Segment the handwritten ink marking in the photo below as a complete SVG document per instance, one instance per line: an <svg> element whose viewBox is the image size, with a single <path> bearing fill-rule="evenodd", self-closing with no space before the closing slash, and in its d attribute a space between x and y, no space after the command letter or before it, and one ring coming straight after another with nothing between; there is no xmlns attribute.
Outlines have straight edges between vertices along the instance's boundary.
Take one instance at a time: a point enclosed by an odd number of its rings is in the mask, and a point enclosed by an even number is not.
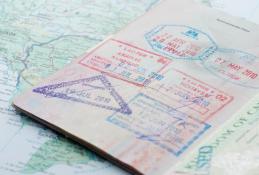
<svg viewBox="0 0 259 175"><path fill-rule="evenodd" d="M222 91L217 89L212 86L205 83L181 71L175 69L171 69L164 73L164 79L158 82L151 83L147 88L150 88L150 93L162 95L160 99L164 99L172 104L173 104L174 108L187 114L201 121L206 121L216 113L223 108L233 100L233 97ZM172 74L173 75L178 78L170 78Z"/></svg>

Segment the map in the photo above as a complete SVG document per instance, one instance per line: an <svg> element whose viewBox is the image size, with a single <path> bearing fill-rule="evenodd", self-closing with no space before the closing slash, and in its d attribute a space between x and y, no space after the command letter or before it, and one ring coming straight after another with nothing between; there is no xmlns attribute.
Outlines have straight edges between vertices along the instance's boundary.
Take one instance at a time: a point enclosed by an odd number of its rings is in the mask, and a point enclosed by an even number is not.
<svg viewBox="0 0 259 175"><path fill-rule="evenodd" d="M157 4L159 0L125 0L121 1L115 0L61 0L57 1L45 0L0 0L0 115L0 174L7 175L29 175L27 174L39 175L73 174L105 175L128 174L88 150L69 140L49 130L37 123L22 115L16 113L11 105L13 97L25 89L34 85L45 77L60 69L67 64L107 37L113 34ZM226 7L234 7L221 0L197 0L205 4L226 11L230 9ZM256 21L256 5L253 5L253 11L249 10L250 14L240 15Z"/></svg>
<svg viewBox="0 0 259 175"><path fill-rule="evenodd" d="M211 7L211 1L213 0L196 0L194 1L199 2Z"/></svg>
<svg viewBox="0 0 259 175"><path fill-rule="evenodd" d="M57 134L36 123L25 116L17 114L12 107L11 103L14 96L38 82L43 78L55 72L71 61L84 53L90 48L110 35L111 35L139 16L143 14L159 1L157 0L126 0L122 1L112 0L61 0L57 1L45 0L0 0L0 113L0 175L7 175L29 174L42 175L71 174L81 175L79 174L104 175L127 174L88 150Z"/></svg>

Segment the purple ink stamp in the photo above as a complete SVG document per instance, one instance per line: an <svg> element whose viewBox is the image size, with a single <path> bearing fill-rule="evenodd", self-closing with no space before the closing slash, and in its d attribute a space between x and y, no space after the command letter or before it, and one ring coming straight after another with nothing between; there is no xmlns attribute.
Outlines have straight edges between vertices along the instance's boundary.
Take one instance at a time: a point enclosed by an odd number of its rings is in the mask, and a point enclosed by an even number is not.
<svg viewBox="0 0 259 175"><path fill-rule="evenodd" d="M58 98L71 101L85 104L113 111L128 115L132 113L128 106L128 105L116 91L109 81L108 81L106 77L102 75L91 77L72 81L64 82L59 83L40 87L33 89L33 92L45 95L45 97L51 97Z"/></svg>

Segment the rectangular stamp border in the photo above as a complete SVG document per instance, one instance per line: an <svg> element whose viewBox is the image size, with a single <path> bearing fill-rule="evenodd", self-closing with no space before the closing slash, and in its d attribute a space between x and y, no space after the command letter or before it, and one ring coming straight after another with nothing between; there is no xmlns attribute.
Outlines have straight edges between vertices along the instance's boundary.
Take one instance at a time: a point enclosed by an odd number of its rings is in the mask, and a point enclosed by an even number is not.
<svg viewBox="0 0 259 175"><path fill-rule="evenodd" d="M167 71L167 72L171 70L172 70L184 75L185 76L190 78L209 87L219 92L224 94L230 98L228 102L223 105L215 111L209 115L208 116L205 120L202 120L202 122L206 122L208 120L212 118L212 116L216 114L217 113L227 105L231 103L234 99L234 97L230 95L229 95L225 92L216 88L211 85L200 80L182 71L174 68L172 68Z"/></svg>
<svg viewBox="0 0 259 175"><path fill-rule="evenodd" d="M204 128L196 134L186 143L177 151L174 150L167 147L156 141L150 140L146 140L153 143L161 148L162 148L173 154L177 157L178 157L183 153L202 135L210 128L211 128L211 125L207 124L207 123L196 120L187 115L189 117L194 120L195 120L201 124L205 125L204 126ZM137 136L141 136L144 135L139 132L130 128L129 128L124 124L116 119L113 118L113 116L118 112L116 112L114 113L105 120L107 121L118 126L131 132L137 135ZM157 102L161 104L170 108L174 108L163 103L142 93L139 93L129 101L128 105L129 105L136 99L140 96L142 96L146 98ZM184 112L179 111L179 112L183 113ZM131 115L127 116L130 117L130 116Z"/></svg>
<svg viewBox="0 0 259 175"><path fill-rule="evenodd" d="M164 69L173 61L169 59L168 58L153 52L143 49L128 43L114 39L109 39L107 40L95 48L90 52L86 54L83 58L79 60L78 64L83 66L108 75L109 76L113 78L115 78L126 82L140 87L144 87L145 85L145 84L133 82L129 80L123 78L112 73L107 72L103 71L100 69L87 65L84 63L83 62L85 59L96 51L108 42L111 41L117 42L125 45L132 48L140 50L149 54L154 55L158 57L164 58L164 59L168 60L168 63L164 65L161 69L157 71L157 73L161 72ZM152 78L152 77L148 79L148 80Z"/></svg>

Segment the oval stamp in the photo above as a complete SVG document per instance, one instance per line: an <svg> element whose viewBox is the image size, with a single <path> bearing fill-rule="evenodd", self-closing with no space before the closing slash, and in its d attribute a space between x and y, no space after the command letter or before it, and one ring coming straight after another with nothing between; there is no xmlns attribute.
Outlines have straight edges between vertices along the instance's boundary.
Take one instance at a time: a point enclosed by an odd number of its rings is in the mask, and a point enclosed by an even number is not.
<svg viewBox="0 0 259 175"><path fill-rule="evenodd" d="M242 51L230 49L219 49L219 50L215 52L215 53L205 60L204 61L204 65L210 72L223 79L234 84L242 86L249 88L255 88L255 89L259 88L259 58L251 54Z"/></svg>
<svg viewBox="0 0 259 175"><path fill-rule="evenodd" d="M201 60L206 58L212 54L217 50L217 45L209 35L197 29L188 26L180 25L162 25L155 28L146 34L145 38L150 46L151 46L153 50L164 56L174 59Z"/></svg>

